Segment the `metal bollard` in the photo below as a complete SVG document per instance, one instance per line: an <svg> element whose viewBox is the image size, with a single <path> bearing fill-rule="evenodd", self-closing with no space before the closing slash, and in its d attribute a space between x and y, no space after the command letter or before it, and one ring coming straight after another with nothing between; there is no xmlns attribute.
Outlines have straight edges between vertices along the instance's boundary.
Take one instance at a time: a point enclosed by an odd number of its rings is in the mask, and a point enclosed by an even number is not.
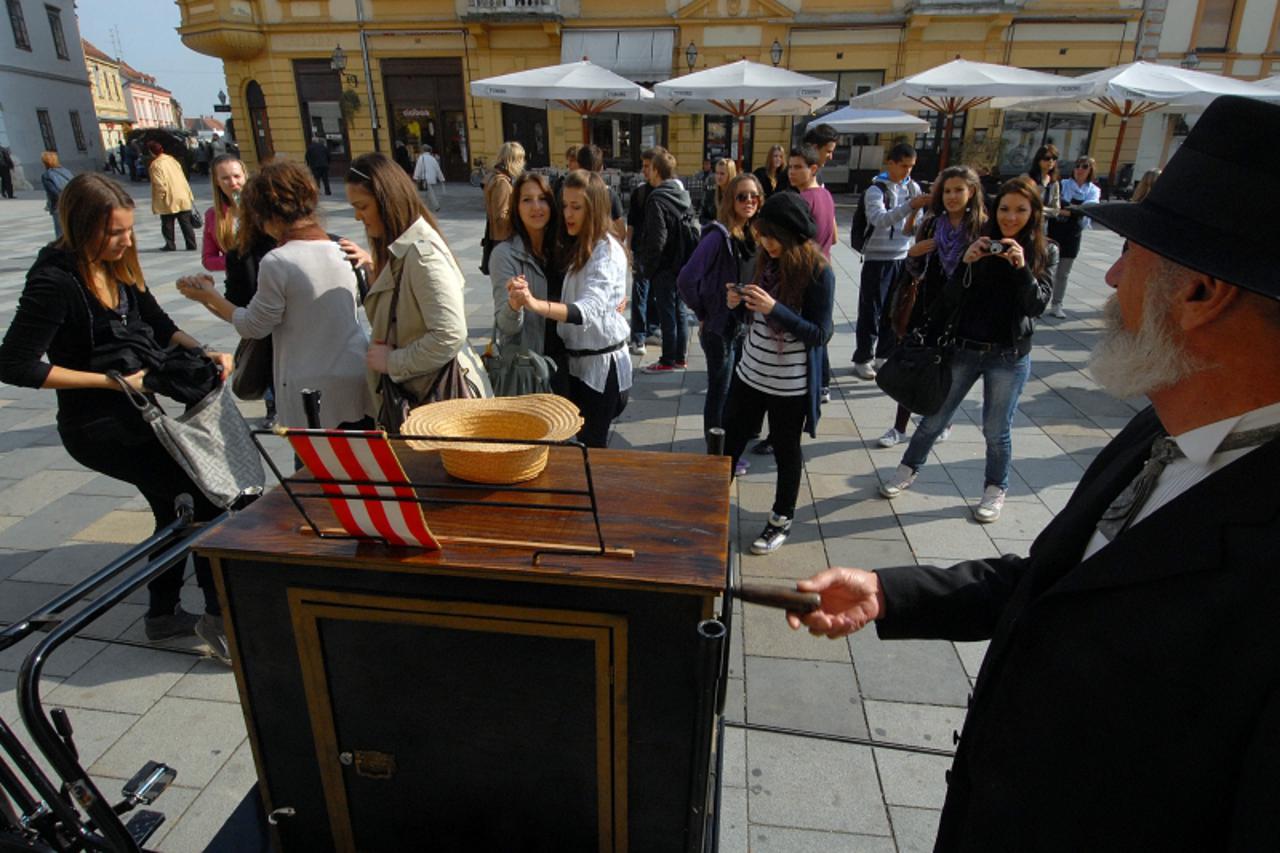
<svg viewBox="0 0 1280 853"><path fill-rule="evenodd" d="M307 422L307 427L311 429L321 429L320 414L320 407L322 392L317 389L305 389L301 391L305 415Z"/></svg>

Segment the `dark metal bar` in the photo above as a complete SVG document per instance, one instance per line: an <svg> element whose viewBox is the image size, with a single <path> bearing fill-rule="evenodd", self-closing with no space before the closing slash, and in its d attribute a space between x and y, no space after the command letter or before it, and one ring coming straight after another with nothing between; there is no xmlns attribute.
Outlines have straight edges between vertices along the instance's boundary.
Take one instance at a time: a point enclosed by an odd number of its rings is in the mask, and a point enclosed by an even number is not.
<svg viewBox="0 0 1280 853"><path fill-rule="evenodd" d="M717 732L715 779L713 786L714 798L713 812L709 815L709 842L705 847L711 853L718 853L719 847L719 836L722 808L722 792L724 785L723 773L724 769L725 733L725 721L723 717L719 717L716 724Z"/></svg>
<svg viewBox="0 0 1280 853"><path fill-rule="evenodd" d="M330 500L339 499L400 503L417 503L425 505L439 504L544 510L557 510L569 512L590 512L591 508L587 506L552 504L533 504L508 501L489 501L479 502L462 498L428 498L388 495L305 493L297 492L296 497L302 500ZM380 488L390 488L397 484L383 483Z"/></svg>
<svg viewBox="0 0 1280 853"><path fill-rule="evenodd" d="M708 455L716 456L720 456L724 455L725 443L725 429L718 427L713 427L708 430Z"/></svg>
<svg viewBox="0 0 1280 853"><path fill-rule="evenodd" d="M711 752L724 642L726 637L725 626L717 620L711 619L700 622L697 627L699 645L697 687L699 692L695 722L694 742L689 797L689 809L685 848L688 853L702 853L705 836L710 798L709 788Z"/></svg>
<svg viewBox="0 0 1280 853"><path fill-rule="evenodd" d="M954 758L956 752L947 750L928 747L924 747L887 741L877 741L872 739L823 733L752 723L727 721L726 725L750 731L756 731L851 744L940 757Z"/></svg>
<svg viewBox="0 0 1280 853"><path fill-rule="evenodd" d="M320 429L320 407L322 392L317 389L304 389L301 393L305 416L310 429Z"/></svg>
<svg viewBox="0 0 1280 853"><path fill-rule="evenodd" d="M52 629L28 656L19 672L17 688L20 714L27 729L37 746L67 785L69 791L102 835L102 840L89 833L73 808L55 792L53 797L44 796L47 803L68 826L80 827L80 839L86 846L114 853L140 853L139 848L112 807L76 760L45 714L39 692L40 675L48 656L61 645L162 572L186 559L191 541L197 534L193 532L171 545L140 569ZM179 507L180 517L190 518L190 504Z"/></svg>

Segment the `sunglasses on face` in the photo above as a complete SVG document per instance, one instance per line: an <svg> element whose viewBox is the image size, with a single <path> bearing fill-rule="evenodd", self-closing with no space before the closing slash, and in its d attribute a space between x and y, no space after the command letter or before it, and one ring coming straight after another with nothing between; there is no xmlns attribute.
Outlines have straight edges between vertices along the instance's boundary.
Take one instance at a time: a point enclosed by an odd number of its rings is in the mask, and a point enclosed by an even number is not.
<svg viewBox="0 0 1280 853"><path fill-rule="evenodd" d="M1075 168L1080 169L1085 169L1090 168L1091 163L1085 162L1075 162Z"/></svg>
<svg viewBox="0 0 1280 853"><path fill-rule="evenodd" d="M1046 161L1057 162L1058 158L1053 156L1047 155L1041 158L1042 161Z"/></svg>
<svg viewBox="0 0 1280 853"><path fill-rule="evenodd" d="M741 203L745 203L752 200L760 201L761 194L753 192L739 192L735 197L737 202Z"/></svg>

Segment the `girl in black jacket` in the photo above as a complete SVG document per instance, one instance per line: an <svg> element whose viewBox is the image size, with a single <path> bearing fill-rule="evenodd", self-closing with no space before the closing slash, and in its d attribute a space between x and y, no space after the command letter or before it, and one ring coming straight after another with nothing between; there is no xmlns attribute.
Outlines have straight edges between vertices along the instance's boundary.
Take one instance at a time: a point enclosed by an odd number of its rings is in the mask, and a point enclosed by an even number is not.
<svg viewBox="0 0 1280 853"><path fill-rule="evenodd" d="M995 220L987 226L987 234L971 242L929 314L930 334L950 333L951 389L940 411L922 419L894 475L879 490L884 497L893 498L910 487L939 434L952 419L970 388L981 378L983 385L983 430L987 446L984 493L973 514L983 524L999 519L1007 489L1011 455L1011 425L1019 396L1029 376L1033 319L1043 312L1050 299L1057 249L1043 234L1043 205L1040 189L1024 175L1003 184L998 195ZM956 318L953 332L948 325L954 313Z"/></svg>
<svg viewBox="0 0 1280 853"><path fill-rule="evenodd" d="M133 240L134 202L116 183L95 173L72 178L61 195L59 211L63 228L62 238L42 249L30 271L13 320L0 347L0 381L22 387L56 389L58 432L69 455L89 469L138 487L155 515L157 529L175 520L174 498L185 492L194 499L196 521L212 520L221 513L169 455L116 382L105 375L104 359L124 345L152 337L160 348L173 344L193 350L202 346L174 324L145 285ZM220 659L227 660L219 607L208 559L195 557L195 571L205 599L205 617L197 617L178 606L184 569L178 565L149 583L149 605L144 622L148 639L153 641L199 633ZM143 369L123 377L135 390L145 393ZM210 354L220 365L224 377L231 367L230 355Z"/></svg>

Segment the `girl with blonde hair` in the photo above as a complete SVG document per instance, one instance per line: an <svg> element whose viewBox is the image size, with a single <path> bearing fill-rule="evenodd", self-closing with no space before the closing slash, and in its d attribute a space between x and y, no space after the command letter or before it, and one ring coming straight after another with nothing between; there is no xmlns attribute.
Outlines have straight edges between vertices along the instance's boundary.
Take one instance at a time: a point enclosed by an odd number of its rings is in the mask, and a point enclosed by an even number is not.
<svg viewBox="0 0 1280 853"><path fill-rule="evenodd" d="M727 157L714 161L713 168L714 184L704 187L699 214L700 220L703 225L716 220L725 192L725 188L737 175L736 163Z"/></svg>
<svg viewBox="0 0 1280 853"><path fill-rule="evenodd" d="M205 212L202 240L202 265L210 272L227 270L227 253L236 246L240 219L240 196L247 179L247 173L242 161L234 155L222 154L215 158L210 165L213 203Z"/></svg>

